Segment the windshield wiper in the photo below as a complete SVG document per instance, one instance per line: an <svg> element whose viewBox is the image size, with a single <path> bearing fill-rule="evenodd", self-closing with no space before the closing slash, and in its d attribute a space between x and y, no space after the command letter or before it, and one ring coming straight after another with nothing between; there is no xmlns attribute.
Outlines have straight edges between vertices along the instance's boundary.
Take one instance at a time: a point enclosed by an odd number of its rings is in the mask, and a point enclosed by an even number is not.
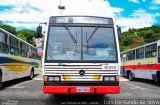
<svg viewBox="0 0 160 105"><path fill-rule="evenodd" d="M77 43L77 41L74 37L67 25L64 25L65 28L69 34L71 38L74 43Z"/></svg>
<svg viewBox="0 0 160 105"><path fill-rule="evenodd" d="M97 31L99 27L100 26L96 26L96 27L89 37L86 42L88 43L90 41Z"/></svg>

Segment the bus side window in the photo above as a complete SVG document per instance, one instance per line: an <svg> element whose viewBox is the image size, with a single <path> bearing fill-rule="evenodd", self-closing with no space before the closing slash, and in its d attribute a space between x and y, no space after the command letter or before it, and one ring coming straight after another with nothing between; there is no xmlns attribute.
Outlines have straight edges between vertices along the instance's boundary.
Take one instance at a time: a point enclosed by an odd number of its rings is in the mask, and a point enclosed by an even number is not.
<svg viewBox="0 0 160 105"><path fill-rule="evenodd" d="M5 53L9 53L8 40L8 35L0 31L0 52Z"/></svg>
<svg viewBox="0 0 160 105"><path fill-rule="evenodd" d="M27 45L25 43L21 42L20 43L20 53L21 51L20 55L23 57L27 57L27 47L26 49Z"/></svg>
<svg viewBox="0 0 160 105"><path fill-rule="evenodd" d="M126 61L127 56L125 52L123 55L122 53L122 62L126 62Z"/></svg>
<svg viewBox="0 0 160 105"><path fill-rule="evenodd" d="M37 52L35 48L31 48L34 50L32 50L33 58L36 59Z"/></svg>
<svg viewBox="0 0 160 105"><path fill-rule="evenodd" d="M31 45L30 47L29 45L27 48L27 54L28 58L33 58L32 49Z"/></svg>
<svg viewBox="0 0 160 105"><path fill-rule="evenodd" d="M144 58L144 47L136 49L136 59L140 59Z"/></svg>
<svg viewBox="0 0 160 105"><path fill-rule="evenodd" d="M128 60L134 60L135 58L135 50L132 50L128 52Z"/></svg>
<svg viewBox="0 0 160 105"><path fill-rule="evenodd" d="M18 39L14 38L15 37L10 37L10 53L14 55L19 55L19 43Z"/></svg>
<svg viewBox="0 0 160 105"><path fill-rule="evenodd" d="M38 56L37 47L35 51L36 51L36 58L37 60L41 60L41 56Z"/></svg>
<svg viewBox="0 0 160 105"><path fill-rule="evenodd" d="M149 45L145 47L145 58L153 57L157 56L157 44L151 44L153 45Z"/></svg>

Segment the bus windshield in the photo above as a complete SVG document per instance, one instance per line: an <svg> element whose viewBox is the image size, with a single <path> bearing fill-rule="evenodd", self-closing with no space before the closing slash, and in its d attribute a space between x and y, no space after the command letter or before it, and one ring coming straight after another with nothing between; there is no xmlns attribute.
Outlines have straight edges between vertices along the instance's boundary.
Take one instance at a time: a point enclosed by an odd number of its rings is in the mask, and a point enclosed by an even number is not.
<svg viewBox="0 0 160 105"><path fill-rule="evenodd" d="M97 25L91 26L84 26L78 25L80 26L74 26L66 25L62 24L64 25L54 26L50 26L49 29L48 40L47 46L46 60L68 60L93 61L117 61L116 47L114 31L113 28L107 27L101 27Z"/></svg>

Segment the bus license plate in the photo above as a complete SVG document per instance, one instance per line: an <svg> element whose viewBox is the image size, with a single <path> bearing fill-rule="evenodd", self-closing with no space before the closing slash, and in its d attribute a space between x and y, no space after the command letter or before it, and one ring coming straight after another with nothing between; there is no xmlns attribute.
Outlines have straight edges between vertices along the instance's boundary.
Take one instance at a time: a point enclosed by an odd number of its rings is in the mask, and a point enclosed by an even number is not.
<svg viewBox="0 0 160 105"><path fill-rule="evenodd" d="M77 92L90 92L90 88L86 88L78 87L77 90Z"/></svg>

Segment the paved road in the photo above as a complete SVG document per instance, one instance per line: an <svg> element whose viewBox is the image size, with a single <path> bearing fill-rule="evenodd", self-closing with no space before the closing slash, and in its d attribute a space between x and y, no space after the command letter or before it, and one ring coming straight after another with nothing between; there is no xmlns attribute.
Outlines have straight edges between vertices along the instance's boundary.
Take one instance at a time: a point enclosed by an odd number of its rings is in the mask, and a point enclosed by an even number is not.
<svg viewBox="0 0 160 105"><path fill-rule="evenodd" d="M1 90L0 91L0 105L26 105L54 105L59 104L57 105L81 104L85 105L90 104L98 105L105 104L115 104L115 101L118 102L120 101L116 101L116 100L120 99L119 100L127 102L133 101L133 99L157 99L159 100L153 100L153 103L151 104L155 104L159 105L160 103L160 87L156 86L153 81L145 80L138 79L134 81L128 81L128 79L122 77L120 80L121 92L120 94L113 94L101 96L99 94L98 96L92 95L78 95L80 96L73 95L57 96L45 94L43 94L42 89L43 83L41 75L37 75L33 80L29 80L25 78L11 81L5 83L5 88ZM152 102L152 100L147 101L145 100L145 102ZM129 101L125 99L127 99L132 99Z"/></svg>

